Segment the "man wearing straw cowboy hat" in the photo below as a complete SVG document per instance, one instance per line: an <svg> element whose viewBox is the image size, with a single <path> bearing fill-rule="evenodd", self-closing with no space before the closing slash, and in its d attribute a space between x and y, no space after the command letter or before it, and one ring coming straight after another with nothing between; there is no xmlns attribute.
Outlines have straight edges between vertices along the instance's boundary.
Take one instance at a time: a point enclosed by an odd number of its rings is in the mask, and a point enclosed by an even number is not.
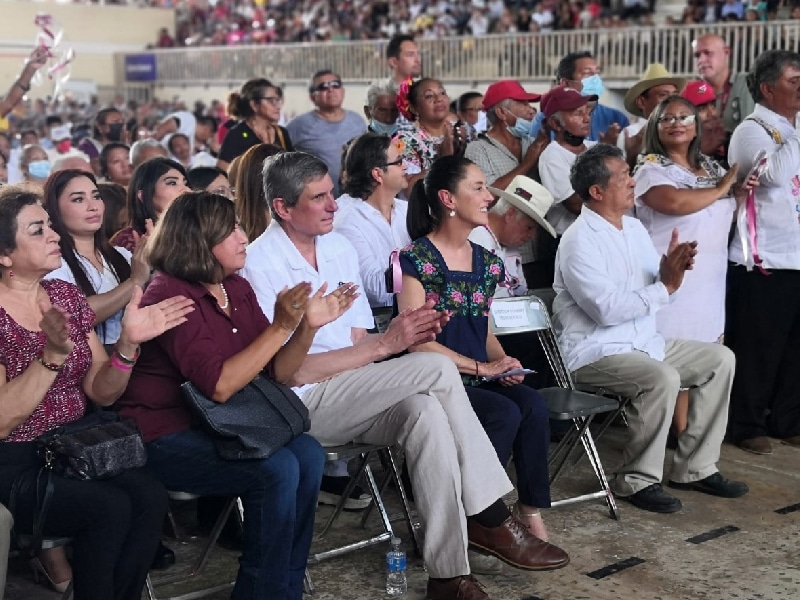
<svg viewBox="0 0 800 600"><path fill-rule="evenodd" d="M513 178L505 190L489 187L489 191L498 198L488 215L488 225L477 227L472 231L469 237L471 241L484 247L499 257L504 261L506 280L496 288L494 297L524 296L528 289L522 270L522 266L518 248L535 238L537 223L555 238L556 233L552 226L546 221L545 216L553 202L553 197L544 186L527 177L519 175Z"/></svg>
<svg viewBox="0 0 800 600"><path fill-rule="evenodd" d="M657 63L651 63L647 68L641 78L626 94L624 100L625 109L631 114L643 118L625 128L619 137L617 145L625 154L628 164L633 168L644 144L644 133L646 121L650 114L661 101L677 93L684 87L686 80L678 77L673 77L663 64Z"/></svg>

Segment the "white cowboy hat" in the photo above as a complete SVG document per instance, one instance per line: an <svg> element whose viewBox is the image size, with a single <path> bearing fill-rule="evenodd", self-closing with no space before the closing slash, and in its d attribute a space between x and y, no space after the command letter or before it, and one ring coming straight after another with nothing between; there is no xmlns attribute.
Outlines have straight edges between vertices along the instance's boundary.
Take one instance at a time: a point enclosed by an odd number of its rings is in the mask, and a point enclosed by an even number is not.
<svg viewBox="0 0 800 600"><path fill-rule="evenodd" d="M487 189L497 197L503 199L538 223L553 237L557 237L556 231L544 218L554 201L552 194L542 185L527 177L520 175L511 180L505 191L491 186Z"/></svg>
<svg viewBox="0 0 800 600"><path fill-rule="evenodd" d="M648 90L658 85L671 84L675 85L679 93L686 84L686 79L672 76L663 64L657 63L650 64L640 80L629 89L624 98L624 105L626 110L631 114L642 117L641 111L635 103L636 99Z"/></svg>

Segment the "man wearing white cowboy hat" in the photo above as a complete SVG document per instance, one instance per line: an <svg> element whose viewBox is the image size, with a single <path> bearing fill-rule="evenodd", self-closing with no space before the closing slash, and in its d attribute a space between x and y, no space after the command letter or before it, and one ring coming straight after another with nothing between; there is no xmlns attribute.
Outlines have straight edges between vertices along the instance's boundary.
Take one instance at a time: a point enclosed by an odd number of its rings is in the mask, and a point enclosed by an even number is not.
<svg viewBox="0 0 800 600"><path fill-rule="evenodd" d="M626 94L624 98L625 109L632 115L643 118L625 128L622 135L618 137L617 146L625 153L628 164L632 167L636 164L637 158L643 148L645 124L651 113L661 101L679 92L686 83L685 79L672 76L663 64L657 63L651 63L647 68L641 78Z"/></svg>
<svg viewBox="0 0 800 600"><path fill-rule="evenodd" d="M545 220L545 216L553 202L553 198L549 191L540 184L525 176L519 175L513 178L505 190L489 187L489 191L499 198L488 214L488 225L474 228L469 237L470 240L486 248L504 261L506 281L497 287L494 297L520 296L526 294L528 288L523 274L519 248L535 238L537 223L555 238L556 233L552 226Z"/></svg>

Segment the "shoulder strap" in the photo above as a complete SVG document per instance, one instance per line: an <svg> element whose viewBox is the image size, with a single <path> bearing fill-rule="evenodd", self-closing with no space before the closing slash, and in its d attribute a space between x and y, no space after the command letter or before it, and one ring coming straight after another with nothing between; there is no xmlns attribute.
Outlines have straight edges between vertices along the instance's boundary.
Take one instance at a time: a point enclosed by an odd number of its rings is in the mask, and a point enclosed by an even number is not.
<svg viewBox="0 0 800 600"><path fill-rule="evenodd" d="M281 148L286 149L286 146L284 137L283 132L280 126L274 125L275 129L276 137L279 141L280 142L279 144Z"/></svg>
<svg viewBox="0 0 800 600"><path fill-rule="evenodd" d="M749 120L754 122L760 125L768 134L774 142L778 144L783 145L784 141L779 131L772 125L768 123L763 119L755 115L750 115L744 120Z"/></svg>

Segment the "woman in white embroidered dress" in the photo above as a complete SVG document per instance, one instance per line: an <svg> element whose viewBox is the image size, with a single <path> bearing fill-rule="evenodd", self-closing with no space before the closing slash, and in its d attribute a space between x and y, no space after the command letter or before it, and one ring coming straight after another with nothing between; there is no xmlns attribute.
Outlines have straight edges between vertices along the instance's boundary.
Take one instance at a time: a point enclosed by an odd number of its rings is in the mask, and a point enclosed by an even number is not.
<svg viewBox="0 0 800 600"><path fill-rule="evenodd" d="M661 102L650 116L645 133L645 155L634 173L636 215L648 231L658 252L665 254L675 230L681 241L698 241L698 251L693 270L687 271L683 284L671 303L657 312L658 331L667 339L687 339L708 342L721 341L724 329L728 238L736 205L733 188L737 172L736 164L727 173L716 161L700 152L701 136L697 108L680 96L673 96ZM688 397L678 400L674 425L675 434L680 434L685 429L688 418Z"/></svg>

